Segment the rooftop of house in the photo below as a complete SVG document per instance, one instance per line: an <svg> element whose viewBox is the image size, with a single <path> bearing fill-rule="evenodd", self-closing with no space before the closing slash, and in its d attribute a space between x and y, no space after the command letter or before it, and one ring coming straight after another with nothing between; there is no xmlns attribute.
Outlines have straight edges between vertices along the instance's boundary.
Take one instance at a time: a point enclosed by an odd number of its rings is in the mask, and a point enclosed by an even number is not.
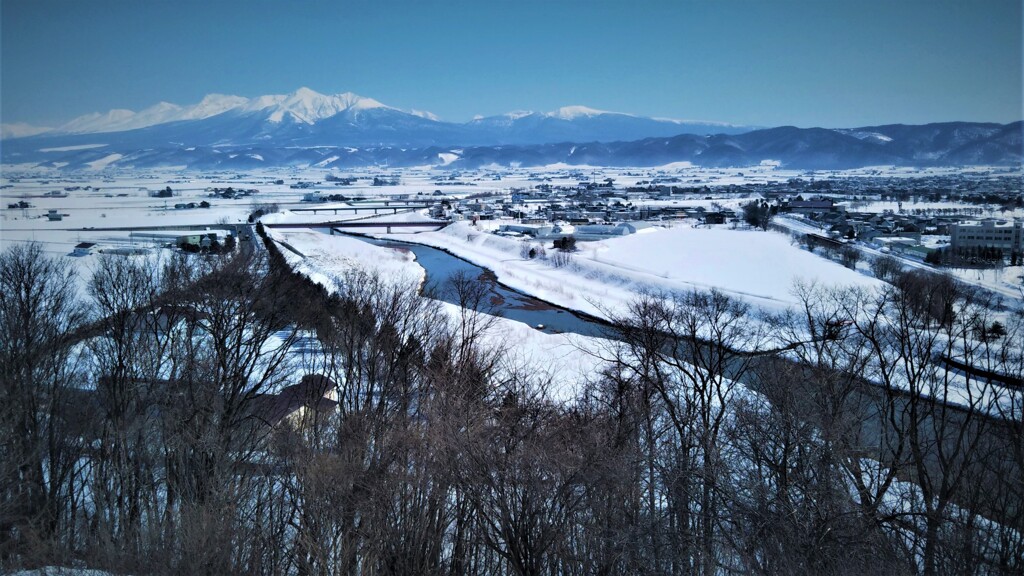
<svg viewBox="0 0 1024 576"><path fill-rule="evenodd" d="M320 411L328 411L337 406L338 402L330 397L336 387L334 381L328 377L317 374L308 374L303 376L299 384L286 387L277 394L262 394L254 398L252 411L253 415L269 425L275 426L291 414L303 407L310 408Z"/></svg>
<svg viewBox="0 0 1024 576"><path fill-rule="evenodd" d="M1011 228L1024 226L1024 221L1008 220L983 220L979 221L976 220L972 221L962 221L956 224L959 227L972 227L995 228Z"/></svg>

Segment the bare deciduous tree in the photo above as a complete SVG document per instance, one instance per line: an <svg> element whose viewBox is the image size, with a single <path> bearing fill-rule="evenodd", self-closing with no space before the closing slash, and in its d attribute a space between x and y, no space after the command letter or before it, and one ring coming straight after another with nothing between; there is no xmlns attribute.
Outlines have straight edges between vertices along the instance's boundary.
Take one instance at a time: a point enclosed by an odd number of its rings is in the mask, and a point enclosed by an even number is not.
<svg viewBox="0 0 1024 576"><path fill-rule="evenodd" d="M71 546L73 514L67 507L81 487L78 475L79 456L84 448L75 433L74 423L67 421L67 408L79 401L74 388L81 375L76 353L68 343L84 325L85 312L78 298L75 276L64 261L46 256L40 244L14 245L0 256L0 427L0 566L15 562L31 565L49 558L63 558Z"/></svg>

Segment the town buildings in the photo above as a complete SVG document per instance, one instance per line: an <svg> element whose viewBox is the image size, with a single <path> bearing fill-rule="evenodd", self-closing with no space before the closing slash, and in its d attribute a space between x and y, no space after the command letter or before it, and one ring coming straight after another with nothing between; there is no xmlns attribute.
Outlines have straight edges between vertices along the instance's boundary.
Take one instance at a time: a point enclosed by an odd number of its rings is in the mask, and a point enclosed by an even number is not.
<svg viewBox="0 0 1024 576"><path fill-rule="evenodd" d="M950 245L955 250L963 250L975 248L996 248L1001 250L1004 255L1019 254L1024 253L1024 222L1012 220L1008 221L992 220L961 222L950 226Z"/></svg>

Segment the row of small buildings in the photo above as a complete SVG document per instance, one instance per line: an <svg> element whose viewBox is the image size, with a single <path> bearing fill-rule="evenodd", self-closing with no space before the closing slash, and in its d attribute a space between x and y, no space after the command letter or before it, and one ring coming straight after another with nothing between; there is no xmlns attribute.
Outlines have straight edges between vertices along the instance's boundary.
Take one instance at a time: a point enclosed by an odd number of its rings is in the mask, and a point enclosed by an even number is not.
<svg viewBox="0 0 1024 576"><path fill-rule="evenodd" d="M560 224L505 224L500 226L497 233L503 235L527 236L539 240L557 239L566 236L572 236L578 240L589 241L620 237L635 233L639 230L650 226L652 224L645 222L618 222L607 224L586 224L582 225Z"/></svg>

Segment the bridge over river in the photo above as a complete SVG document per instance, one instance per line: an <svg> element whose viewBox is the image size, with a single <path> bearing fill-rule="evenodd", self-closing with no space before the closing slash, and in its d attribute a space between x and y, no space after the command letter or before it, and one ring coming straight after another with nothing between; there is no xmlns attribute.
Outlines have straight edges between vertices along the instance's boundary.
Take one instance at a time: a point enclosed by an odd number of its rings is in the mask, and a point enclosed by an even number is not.
<svg viewBox="0 0 1024 576"><path fill-rule="evenodd" d="M449 225L450 221L431 220L419 221L394 221L372 220L340 220L342 221L310 222L264 223L265 227L272 229L297 229L326 228L330 229L332 234L336 231L344 233L346 231L356 231L360 229L385 229L387 233L391 233L394 228L418 230L420 231L439 230Z"/></svg>

